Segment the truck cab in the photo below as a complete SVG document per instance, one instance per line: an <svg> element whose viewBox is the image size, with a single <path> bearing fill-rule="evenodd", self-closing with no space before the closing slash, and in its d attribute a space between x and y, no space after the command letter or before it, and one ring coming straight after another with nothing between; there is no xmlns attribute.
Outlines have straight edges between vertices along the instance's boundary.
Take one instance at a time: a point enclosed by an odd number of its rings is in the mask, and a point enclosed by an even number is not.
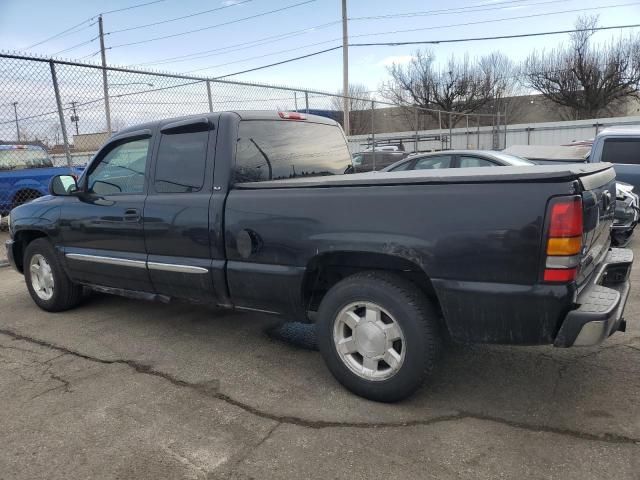
<svg viewBox="0 0 640 480"><path fill-rule="evenodd" d="M613 127L607 128L600 132L594 140L591 152L589 156L589 162L608 162L613 164L616 172L616 176L619 181L633 185L636 192L640 192L640 126L625 126L623 127Z"/></svg>

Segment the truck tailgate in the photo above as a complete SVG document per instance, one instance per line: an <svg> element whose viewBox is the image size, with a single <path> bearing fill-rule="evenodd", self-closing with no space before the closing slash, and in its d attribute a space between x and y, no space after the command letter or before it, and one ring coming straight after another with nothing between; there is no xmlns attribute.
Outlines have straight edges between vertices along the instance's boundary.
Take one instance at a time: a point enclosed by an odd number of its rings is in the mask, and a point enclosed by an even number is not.
<svg viewBox="0 0 640 480"><path fill-rule="evenodd" d="M582 286L606 256L610 243L610 229L614 219L616 196L615 172L612 168L583 176L579 179L582 187L583 221L584 226L581 259L577 280L578 286Z"/></svg>

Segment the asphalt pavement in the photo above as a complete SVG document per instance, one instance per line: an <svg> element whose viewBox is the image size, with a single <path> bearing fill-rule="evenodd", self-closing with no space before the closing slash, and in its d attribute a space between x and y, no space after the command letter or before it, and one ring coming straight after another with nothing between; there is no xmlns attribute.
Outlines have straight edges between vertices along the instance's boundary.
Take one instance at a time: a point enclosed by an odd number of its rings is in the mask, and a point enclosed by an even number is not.
<svg viewBox="0 0 640 480"><path fill-rule="evenodd" d="M561 350L550 347L455 346L445 353L434 375L416 395L398 404L379 404L351 395L332 378L310 340L298 344L273 333L279 319L262 315L231 312L177 303L165 305L94 294L75 310L53 315L39 310L28 295L22 276L6 267L0 270L0 479L230 479L413 479L485 478L640 479L640 267L632 273L633 286L626 312L628 332L616 334L599 347ZM640 241L635 240L636 252L640 259Z"/></svg>

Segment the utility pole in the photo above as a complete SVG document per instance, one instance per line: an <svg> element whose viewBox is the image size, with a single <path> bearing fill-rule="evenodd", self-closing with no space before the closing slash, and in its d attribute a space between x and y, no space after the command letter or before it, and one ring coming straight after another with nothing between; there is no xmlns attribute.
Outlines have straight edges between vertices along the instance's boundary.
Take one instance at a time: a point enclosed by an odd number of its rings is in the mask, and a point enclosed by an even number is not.
<svg viewBox="0 0 640 480"><path fill-rule="evenodd" d="M70 118L71 122L75 123L76 135L79 135L79 127L78 125L79 121L79 117L77 114L76 107L77 101L73 101L71 102L73 114Z"/></svg>
<svg viewBox="0 0 640 480"><path fill-rule="evenodd" d="M106 56L104 42L103 22L101 14L98 19L99 31L99 35L102 65L104 97L105 107L106 122L108 134L110 135L112 131L111 124L110 107L109 103L108 80L107 76L106 63Z"/></svg>
<svg viewBox="0 0 640 480"><path fill-rule="evenodd" d="M17 142L20 142L20 133L18 116L17 111L17 106L18 102L13 102L12 104L14 108L14 115L15 119L16 131Z"/></svg>
<svg viewBox="0 0 640 480"><path fill-rule="evenodd" d="M348 98L349 92L348 67L348 30L347 26L348 22L347 13L347 0L342 0L342 19L343 41L343 112L344 118L343 125L345 133L348 137L350 133L349 104L350 99Z"/></svg>

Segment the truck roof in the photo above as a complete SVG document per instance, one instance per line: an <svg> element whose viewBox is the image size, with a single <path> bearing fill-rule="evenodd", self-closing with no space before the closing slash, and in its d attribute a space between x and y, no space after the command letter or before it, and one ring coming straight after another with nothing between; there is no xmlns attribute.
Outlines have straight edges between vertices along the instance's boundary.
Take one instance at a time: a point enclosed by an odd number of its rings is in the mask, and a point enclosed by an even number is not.
<svg viewBox="0 0 640 480"><path fill-rule="evenodd" d="M286 119L280 118L279 111L273 110L241 110L237 111L231 111L206 113L167 118L128 127L117 132L113 135L119 135L143 129L154 129L174 122L196 118L218 119L223 114L228 113L235 114L242 120L266 120L289 121L306 121L330 125L337 125L337 122L329 118L321 116L309 114L302 112L297 112L304 116L305 120Z"/></svg>
<svg viewBox="0 0 640 480"><path fill-rule="evenodd" d="M609 135L624 136L629 136L640 137L640 125L626 125L622 126L614 126L603 129L596 137L600 137Z"/></svg>

